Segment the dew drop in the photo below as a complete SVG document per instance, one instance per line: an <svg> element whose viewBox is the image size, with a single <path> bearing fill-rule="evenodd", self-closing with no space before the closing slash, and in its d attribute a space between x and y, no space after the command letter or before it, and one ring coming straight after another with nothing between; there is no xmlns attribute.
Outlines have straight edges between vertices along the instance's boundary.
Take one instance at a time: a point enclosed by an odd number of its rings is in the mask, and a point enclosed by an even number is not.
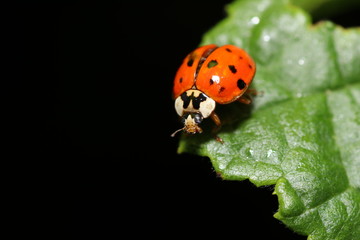
<svg viewBox="0 0 360 240"><path fill-rule="evenodd" d="M298 61L299 66L300 65L304 65L305 61L305 59L304 58L300 58Z"/></svg>
<svg viewBox="0 0 360 240"><path fill-rule="evenodd" d="M255 16L251 18L249 24L254 25L258 24L260 22L260 18L257 16Z"/></svg>
<svg viewBox="0 0 360 240"><path fill-rule="evenodd" d="M271 37L268 35L264 35L263 38L264 41L266 42L270 41Z"/></svg>

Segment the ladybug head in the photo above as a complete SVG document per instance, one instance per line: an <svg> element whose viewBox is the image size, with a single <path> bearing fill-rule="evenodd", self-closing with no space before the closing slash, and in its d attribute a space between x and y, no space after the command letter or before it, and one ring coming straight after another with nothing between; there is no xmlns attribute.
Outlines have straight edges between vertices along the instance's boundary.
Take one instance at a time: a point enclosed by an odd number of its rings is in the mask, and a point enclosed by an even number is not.
<svg viewBox="0 0 360 240"><path fill-rule="evenodd" d="M199 126L203 119L210 116L214 110L216 105L215 101L206 95L202 91L195 89L189 89L176 98L175 103L175 107L176 111L181 118L183 123L184 127L174 132L171 136L173 136L177 133L182 130L186 133L191 134L201 133L202 129Z"/></svg>

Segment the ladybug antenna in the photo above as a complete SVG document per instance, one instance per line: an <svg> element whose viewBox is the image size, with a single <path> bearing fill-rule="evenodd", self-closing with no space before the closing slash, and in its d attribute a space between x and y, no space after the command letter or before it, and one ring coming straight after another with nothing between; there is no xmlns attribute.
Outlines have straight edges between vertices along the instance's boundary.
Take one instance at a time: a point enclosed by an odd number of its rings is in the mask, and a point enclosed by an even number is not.
<svg viewBox="0 0 360 240"><path fill-rule="evenodd" d="M173 133L172 132L171 137L173 137L179 132L185 129L185 127L181 128L177 130Z"/></svg>

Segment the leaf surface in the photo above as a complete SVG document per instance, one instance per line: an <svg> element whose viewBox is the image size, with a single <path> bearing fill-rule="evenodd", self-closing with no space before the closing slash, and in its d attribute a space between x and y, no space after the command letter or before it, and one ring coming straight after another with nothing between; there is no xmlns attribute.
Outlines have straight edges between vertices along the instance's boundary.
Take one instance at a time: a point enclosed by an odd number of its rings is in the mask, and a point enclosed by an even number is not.
<svg viewBox="0 0 360 240"><path fill-rule="evenodd" d="M275 192L279 201L279 210L274 216L299 234L308 235L310 239L359 239L360 233L360 28L344 29L330 22L322 22L312 26L309 14L286 1L270 0L238 0L227 6L228 17L219 23L204 36L201 45L213 43L220 45L233 44L243 48L253 57L257 64L257 72L252 85L261 94L255 97L251 107L235 103L230 106L218 106L217 112L225 125L219 133L225 144L216 142L207 128L207 133L195 136L183 136L180 141L178 152L187 152L209 157L216 171L226 180L241 180L248 179L258 186L275 184Z"/></svg>

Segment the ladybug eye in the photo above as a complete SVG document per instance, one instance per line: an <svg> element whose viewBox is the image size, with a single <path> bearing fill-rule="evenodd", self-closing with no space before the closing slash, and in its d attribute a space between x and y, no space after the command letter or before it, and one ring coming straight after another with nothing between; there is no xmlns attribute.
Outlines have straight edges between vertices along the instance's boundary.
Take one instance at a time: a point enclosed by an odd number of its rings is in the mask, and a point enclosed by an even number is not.
<svg viewBox="0 0 360 240"><path fill-rule="evenodd" d="M192 117L194 118L195 123L200 124L202 122L203 118L201 114L199 113L194 113Z"/></svg>
<svg viewBox="0 0 360 240"><path fill-rule="evenodd" d="M201 113L189 113L185 114L181 119L181 121L184 125L186 120L190 115L191 120L192 118L196 124L200 124L203 120L203 115L202 117Z"/></svg>

